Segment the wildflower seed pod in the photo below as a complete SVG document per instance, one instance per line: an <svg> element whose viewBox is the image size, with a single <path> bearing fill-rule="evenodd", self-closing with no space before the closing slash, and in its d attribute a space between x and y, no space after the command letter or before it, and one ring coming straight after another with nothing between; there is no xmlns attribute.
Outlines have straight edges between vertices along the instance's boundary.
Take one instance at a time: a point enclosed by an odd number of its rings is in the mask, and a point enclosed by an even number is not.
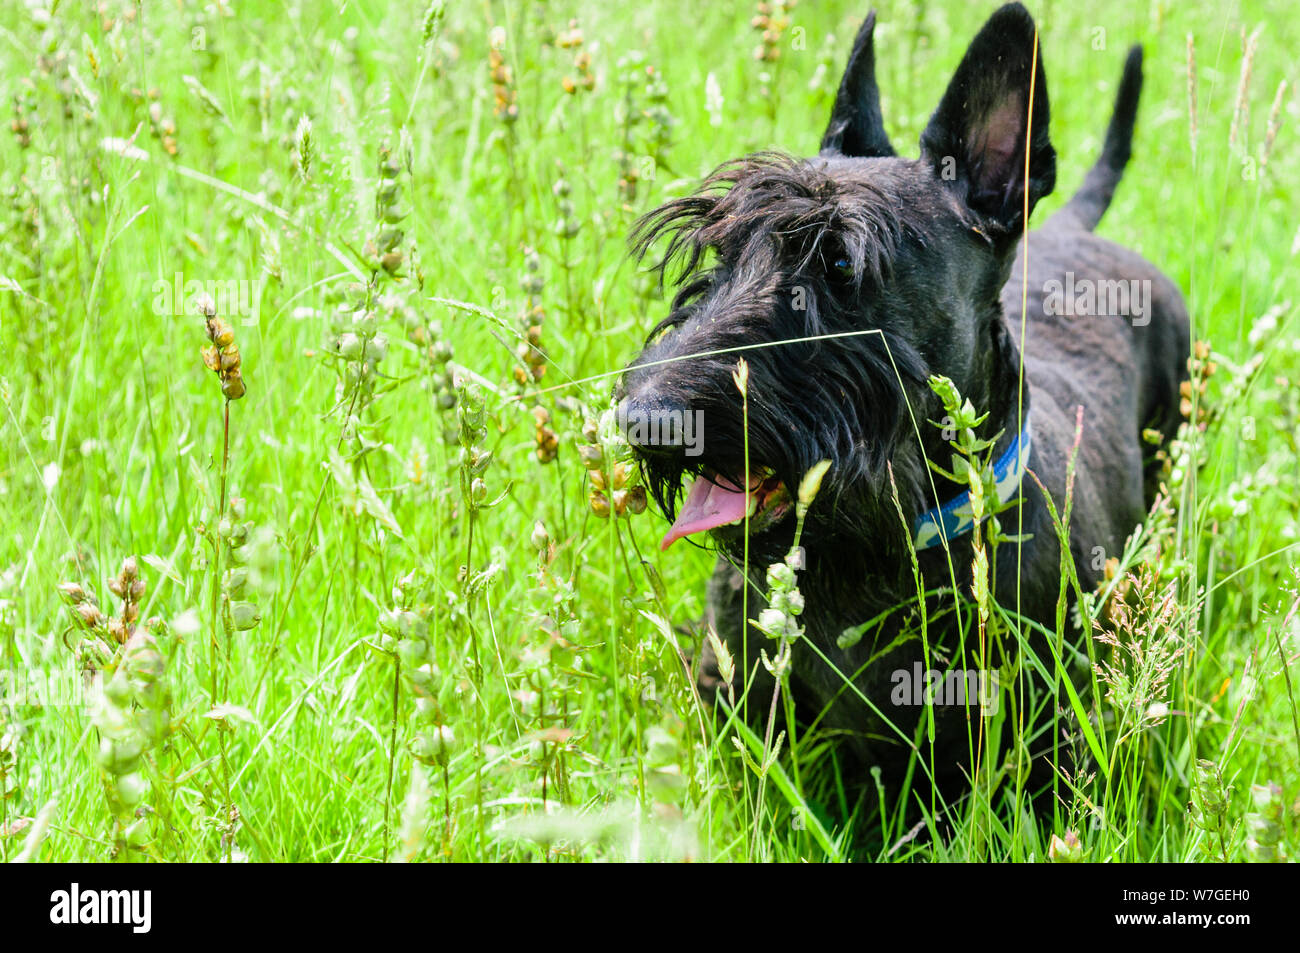
<svg viewBox="0 0 1300 953"><path fill-rule="evenodd" d="M794 570L786 563L775 563L768 567L766 578L769 589L781 591L788 591L794 587L796 582Z"/></svg>
<svg viewBox="0 0 1300 953"><path fill-rule="evenodd" d="M518 703L520 712L526 717L533 717L538 713L541 696L538 692L526 689L522 689L513 695Z"/></svg>
<svg viewBox="0 0 1300 953"><path fill-rule="evenodd" d="M139 632L132 636L124 648L122 669L132 681L155 681L161 677L165 670L165 662L158 649L156 640L150 634Z"/></svg>
<svg viewBox="0 0 1300 953"><path fill-rule="evenodd" d="M460 441L463 447L472 445L486 436L485 420L486 416L482 398L470 388L458 385L461 394L458 404L458 416L460 427Z"/></svg>
<svg viewBox="0 0 1300 953"><path fill-rule="evenodd" d="M410 742L411 754L420 762L431 765L438 763L438 754L441 749L440 740L437 733L426 731L417 733Z"/></svg>
<svg viewBox="0 0 1300 953"><path fill-rule="evenodd" d="M381 218L383 222L390 224L395 224L401 222L410 214L410 210L404 206L399 201L392 204L384 205L381 210Z"/></svg>
<svg viewBox="0 0 1300 953"><path fill-rule="evenodd" d="M633 515L639 515L647 510L647 494L645 488L640 485L631 487L627 492L627 511Z"/></svg>
<svg viewBox="0 0 1300 953"><path fill-rule="evenodd" d="M243 567L232 567L223 573L222 589L227 596L233 598L242 594L246 586L249 576L249 571Z"/></svg>
<svg viewBox="0 0 1300 953"><path fill-rule="evenodd" d="M394 206L401 200L401 186L398 180L401 170L400 165L393 159L389 145L385 143L379 147L379 159L377 167L378 181L376 188L376 199L377 207Z"/></svg>
<svg viewBox="0 0 1300 953"><path fill-rule="evenodd" d="M456 743L454 733L449 726L441 725L419 733L412 743L412 752L417 759L427 764L436 764L444 767L448 764Z"/></svg>
<svg viewBox="0 0 1300 953"><path fill-rule="evenodd" d="M170 701L169 689L165 680L165 662L151 636L144 633L138 633L129 641L127 649L128 656L124 661L133 700L143 711L162 712Z"/></svg>
<svg viewBox="0 0 1300 953"><path fill-rule="evenodd" d="M139 772L131 771L121 775L117 778L114 786L116 795L127 808L134 808L142 802L149 789L149 784Z"/></svg>
<svg viewBox="0 0 1300 953"><path fill-rule="evenodd" d="M583 90L589 92L595 88L596 79L591 69L592 59L590 52L582 51L575 58L575 67L579 73L578 85Z"/></svg>
<svg viewBox="0 0 1300 953"><path fill-rule="evenodd" d="M138 765L144 749L144 740L133 734L120 738L102 737L97 758L100 767L111 775L120 776L134 770Z"/></svg>
<svg viewBox="0 0 1300 953"><path fill-rule="evenodd" d="M440 670L431 662L426 661L418 666L407 670L405 674L421 696L417 701L417 708L423 712L431 706L432 697L437 691L442 679ZM421 706L422 702L427 704Z"/></svg>
<svg viewBox="0 0 1300 953"><path fill-rule="evenodd" d="M556 46L562 49L567 49L579 47L584 43L584 34L576 19L571 19L566 30L560 32L556 38Z"/></svg>
<svg viewBox="0 0 1300 953"><path fill-rule="evenodd" d="M227 541L232 549L238 549L247 544L251 524L244 522L236 522L229 525L229 529L226 535Z"/></svg>
<svg viewBox="0 0 1300 953"><path fill-rule="evenodd" d="M74 655L84 676L88 679L103 668L109 661L111 656L107 647L101 641L97 640L84 640L75 646Z"/></svg>
<svg viewBox="0 0 1300 953"><path fill-rule="evenodd" d="M1053 834L1050 839L1048 852L1050 861L1057 863L1076 863L1083 860L1083 852L1081 843L1077 833L1067 830L1063 838Z"/></svg>
<svg viewBox="0 0 1300 953"><path fill-rule="evenodd" d="M120 667L103 686L103 691L107 700L118 707L129 703L131 696L131 688L125 670Z"/></svg>
<svg viewBox="0 0 1300 953"><path fill-rule="evenodd" d="M255 604L247 601L238 601L230 603L230 611L231 621L235 629L243 631L256 627L261 621L260 612Z"/></svg>
<svg viewBox="0 0 1300 953"><path fill-rule="evenodd" d="M88 630L95 631L103 625L105 618L99 607L89 602L84 602L74 606L73 618Z"/></svg>
<svg viewBox="0 0 1300 953"><path fill-rule="evenodd" d="M428 643L411 639L403 639L398 642L397 649L397 654L402 663L404 669L413 670L426 663L429 657L431 647Z"/></svg>
<svg viewBox="0 0 1300 953"><path fill-rule="evenodd" d="M91 687L91 712L93 724L104 738L121 740L132 734L127 711L123 709L123 704L129 704L129 685L123 703L116 702L103 690L102 684ZM111 681L114 673L105 672L103 676L104 682Z"/></svg>
<svg viewBox="0 0 1300 953"><path fill-rule="evenodd" d="M424 617L417 612L404 610L399 613L398 629L401 637L410 639L425 640L428 636L428 625Z"/></svg>
<svg viewBox="0 0 1300 953"><path fill-rule="evenodd" d="M57 589L61 597L68 606L76 606L87 602L92 601L85 591L82 586L74 582L63 582L58 585Z"/></svg>
<svg viewBox="0 0 1300 953"><path fill-rule="evenodd" d="M530 541L534 549L544 551L548 546L550 539L549 534L545 526L541 520L536 520L530 537Z"/></svg>
<svg viewBox="0 0 1300 953"><path fill-rule="evenodd" d="M401 610L393 609L386 609L380 613L377 622L382 633L393 634L398 632L398 627L401 614Z"/></svg>
<svg viewBox="0 0 1300 953"><path fill-rule="evenodd" d="M1214 762L1207 760L1200 760L1197 764L1198 781L1203 793L1207 795L1203 802L1208 813L1214 814L1221 813L1226 807L1226 803L1217 795L1220 788L1218 769Z"/></svg>
<svg viewBox="0 0 1300 953"><path fill-rule="evenodd" d="M1256 862L1286 861L1285 832L1282 822L1282 791L1279 785L1271 782L1264 785L1252 785L1250 791L1253 809L1245 815L1246 839L1246 850L1249 857Z"/></svg>
<svg viewBox="0 0 1300 953"><path fill-rule="evenodd" d="M538 445L534 451L539 463L545 464L554 461L558 455L558 438L556 434L547 428L542 428L536 434Z"/></svg>
<svg viewBox="0 0 1300 953"><path fill-rule="evenodd" d="M361 337L367 340L373 337L379 329L379 316L375 311L359 306L352 311L351 324L352 329Z"/></svg>
<svg viewBox="0 0 1300 953"><path fill-rule="evenodd" d="M144 708L134 712L134 719L135 727L142 737L148 740L150 744L157 744L162 740L170 726L170 712L164 707Z"/></svg>
<svg viewBox="0 0 1300 953"><path fill-rule="evenodd" d="M610 513L610 504L608 499L605 494L597 490L592 492L589 499L589 503L592 511L598 518L604 519L609 517Z"/></svg>
<svg viewBox="0 0 1300 953"><path fill-rule="evenodd" d="M210 318L209 323L209 336L215 346L219 348L225 348L234 344L234 330L223 318Z"/></svg>
<svg viewBox="0 0 1300 953"><path fill-rule="evenodd" d="M365 350L365 343L359 335L351 332L346 332L339 337L337 344L338 354L348 360L360 360Z"/></svg>
<svg viewBox="0 0 1300 953"><path fill-rule="evenodd" d="M770 637L784 641L792 641L797 638L797 630L791 618L784 612L777 608L769 607L762 610L757 621L757 626Z"/></svg>
<svg viewBox="0 0 1300 953"><path fill-rule="evenodd" d="M149 841L149 817L141 817L125 828L122 833L122 838L129 846L137 848L145 846Z"/></svg>

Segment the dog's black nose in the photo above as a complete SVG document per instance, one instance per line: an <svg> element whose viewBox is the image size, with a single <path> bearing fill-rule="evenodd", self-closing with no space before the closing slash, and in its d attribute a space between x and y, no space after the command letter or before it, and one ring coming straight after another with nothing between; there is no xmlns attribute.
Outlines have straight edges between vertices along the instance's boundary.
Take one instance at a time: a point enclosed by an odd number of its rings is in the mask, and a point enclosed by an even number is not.
<svg viewBox="0 0 1300 953"><path fill-rule="evenodd" d="M642 453L660 455L678 455L696 450L701 434L697 419L699 415L683 402L657 394L653 395L632 395L621 400L617 407L618 421L623 433L630 444Z"/></svg>

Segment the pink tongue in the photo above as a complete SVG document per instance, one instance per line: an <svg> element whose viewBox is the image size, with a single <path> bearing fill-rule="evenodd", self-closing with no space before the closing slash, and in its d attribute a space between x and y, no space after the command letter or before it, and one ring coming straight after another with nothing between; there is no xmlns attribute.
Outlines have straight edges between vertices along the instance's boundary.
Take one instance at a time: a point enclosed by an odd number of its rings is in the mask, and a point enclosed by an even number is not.
<svg viewBox="0 0 1300 953"><path fill-rule="evenodd" d="M747 506L747 495L738 487L721 477L715 477L716 483L700 475L693 482L675 522L661 542L661 549L665 550L675 541L691 534L708 530L744 519Z"/></svg>

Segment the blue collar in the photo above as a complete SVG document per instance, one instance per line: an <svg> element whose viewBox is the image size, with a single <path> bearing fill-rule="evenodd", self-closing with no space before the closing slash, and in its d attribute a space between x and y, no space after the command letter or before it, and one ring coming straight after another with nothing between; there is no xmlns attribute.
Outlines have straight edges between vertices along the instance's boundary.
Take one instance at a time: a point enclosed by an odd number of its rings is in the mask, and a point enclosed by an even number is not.
<svg viewBox="0 0 1300 953"><path fill-rule="evenodd" d="M943 505L926 511L916 518L913 528L913 544L916 552L941 546L945 537L950 541L972 530L976 522L970 507L970 494L967 490ZM1026 412L1021 431L993 465L999 499L1005 502L1011 500L1018 490L1027 467L1031 446L1030 415Z"/></svg>

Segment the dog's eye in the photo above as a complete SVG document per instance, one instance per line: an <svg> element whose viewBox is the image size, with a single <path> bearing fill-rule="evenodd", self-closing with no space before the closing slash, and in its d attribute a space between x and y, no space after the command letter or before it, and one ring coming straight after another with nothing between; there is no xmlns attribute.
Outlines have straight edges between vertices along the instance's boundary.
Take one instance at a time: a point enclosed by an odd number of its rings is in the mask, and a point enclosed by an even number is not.
<svg viewBox="0 0 1300 953"><path fill-rule="evenodd" d="M848 278L852 278L854 274L852 265L848 258L842 257L835 260L833 264L834 270L843 277Z"/></svg>

